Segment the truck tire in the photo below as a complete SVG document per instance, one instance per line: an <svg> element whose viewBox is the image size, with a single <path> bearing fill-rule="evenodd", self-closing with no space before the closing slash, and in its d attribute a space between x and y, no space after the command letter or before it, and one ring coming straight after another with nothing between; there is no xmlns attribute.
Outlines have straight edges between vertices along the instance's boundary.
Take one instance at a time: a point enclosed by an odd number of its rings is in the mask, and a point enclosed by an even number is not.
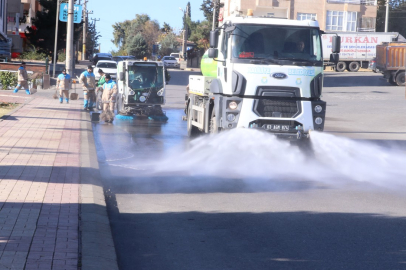
<svg viewBox="0 0 406 270"><path fill-rule="evenodd" d="M357 72L360 68L360 63L358 62L354 62L356 61L352 62L348 65L348 70L351 72Z"/></svg>
<svg viewBox="0 0 406 270"><path fill-rule="evenodd" d="M192 125L192 119L191 114L192 116L191 109L192 111L192 106L189 102L187 118L187 133L188 137L193 138L198 136L199 134L200 133L198 128Z"/></svg>
<svg viewBox="0 0 406 270"><path fill-rule="evenodd" d="M219 133L220 130L219 129L217 123L217 121L215 113L215 109L213 107L211 114L211 116L209 126L209 133L211 134L215 134Z"/></svg>
<svg viewBox="0 0 406 270"><path fill-rule="evenodd" d="M336 65L335 70L338 72L344 72L346 68L346 66L347 66L345 62L338 62Z"/></svg>
<svg viewBox="0 0 406 270"><path fill-rule="evenodd" d="M396 76L396 84L399 86L405 86L405 72L399 72Z"/></svg>

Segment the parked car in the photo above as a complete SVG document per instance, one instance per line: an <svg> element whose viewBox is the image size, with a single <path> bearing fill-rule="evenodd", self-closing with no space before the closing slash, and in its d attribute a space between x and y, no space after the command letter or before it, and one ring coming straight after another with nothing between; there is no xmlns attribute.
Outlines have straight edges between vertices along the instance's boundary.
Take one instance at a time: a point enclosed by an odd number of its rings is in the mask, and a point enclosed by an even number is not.
<svg viewBox="0 0 406 270"><path fill-rule="evenodd" d="M96 80L98 80L100 77L98 71L100 69L102 69L105 74L110 74L113 80L115 80L117 76L117 64L115 61L111 60L101 60L97 62L97 63L94 67L94 72Z"/></svg>
<svg viewBox="0 0 406 270"><path fill-rule="evenodd" d="M133 56L114 56L113 59L113 61L116 61L117 63L122 61L129 60L135 60L137 59Z"/></svg>
<svg viewBox="0 0 406 270"><path fill-rule="evenodd" d="M179 65L180 65L180 61L183 61L184 60L182 54L180 53L171 53L170 56L174 57Z"/></svg>
<svg viewBox="0 0 406 270"><path fill-rule="evenodd" d="M96 65L98 61L103 60L112 60L112 55L108 53L97 53L93 56L92 60L92 64L95 65Z"/></svg>
<svg viewBox="0 0 406 270"><path fill-rule="evenodd" d="M369 64L368 69L372 70L375 74L377 72L376 65L376 57L373 57L369 62Z"/></svg>
<svg viewBox="0 0 406 270"><path fill-rule="evenodd" d="M169 68L170 67L179 68L180 65L175 58L176 57L170 56L165 56L162 59L163 64L164 62L164 66Z"/></svg>

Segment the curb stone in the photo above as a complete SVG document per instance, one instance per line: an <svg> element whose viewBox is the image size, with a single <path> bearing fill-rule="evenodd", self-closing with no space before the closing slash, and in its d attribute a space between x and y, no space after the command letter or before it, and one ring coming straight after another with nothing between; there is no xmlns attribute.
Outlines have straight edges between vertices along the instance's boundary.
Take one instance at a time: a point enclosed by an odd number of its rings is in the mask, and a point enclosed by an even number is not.
<svg viewBox="0 0 406 270"><path fill-rule="evenodd" d="M109 220L106 205L97 156L89 113L82 112L81 133L80 164L81 162L80 175L81 182L80 189L80 234L82 250L81 251L81 270L118 270L117 258Z"/></svg>

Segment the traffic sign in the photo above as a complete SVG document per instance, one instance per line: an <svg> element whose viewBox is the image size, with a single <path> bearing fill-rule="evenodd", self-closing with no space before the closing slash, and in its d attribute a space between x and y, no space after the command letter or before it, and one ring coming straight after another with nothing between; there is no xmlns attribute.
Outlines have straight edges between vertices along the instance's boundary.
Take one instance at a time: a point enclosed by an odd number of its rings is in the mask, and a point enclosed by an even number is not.
<svg viewBox="0 0 406 270"><path fill-rule="evenodd" d="M60 7L59 21L66 22L68 21L68 3L62 3ZM80 23L82 19L82 6L80 5L74 5L74 23Z"/></svg>

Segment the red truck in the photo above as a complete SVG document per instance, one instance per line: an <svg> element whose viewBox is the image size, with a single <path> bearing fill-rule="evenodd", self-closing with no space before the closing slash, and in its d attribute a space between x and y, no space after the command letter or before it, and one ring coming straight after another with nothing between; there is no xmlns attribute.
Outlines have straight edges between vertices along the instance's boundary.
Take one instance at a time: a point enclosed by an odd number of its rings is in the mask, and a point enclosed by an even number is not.
<svg viewBox="0 0 406 270"><path fill-rule="evenodd" d="M388 42L376 46L376 68L382 73L389 83L393 85L404 86L405 84L405 75L406 53L406 42Z"/></svg>

